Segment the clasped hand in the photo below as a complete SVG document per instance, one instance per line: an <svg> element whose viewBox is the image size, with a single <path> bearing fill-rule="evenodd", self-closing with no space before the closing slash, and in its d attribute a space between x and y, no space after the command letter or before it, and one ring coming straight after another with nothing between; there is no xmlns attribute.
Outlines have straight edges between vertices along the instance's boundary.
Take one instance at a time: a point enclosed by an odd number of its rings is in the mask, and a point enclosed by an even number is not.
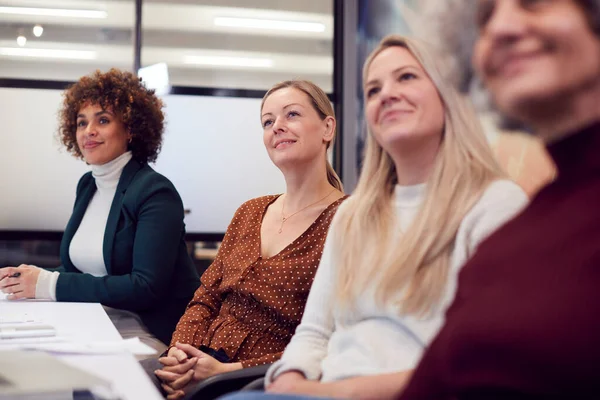
<svg viewBox="0 0 600 400"><path fill-rule="evenodd" d="M199 381L218 374L232 371L237 369L241 369L241 364L237 363L233 364L222 363L191 345L178 343L170 349L167 356L159 358L159 362L163 365L163 368L155 371L156 376L162 381L161 385L167 394L167 399L169 400L182 398Z"/></svg>
<svg viewBox="0 0 600 400"><path fill-rule="evenodd" d="M41 269L31 265L22 264L17 267L13 267L11 266L0 269L0 290L8 295L6 299L13 300L35 298L36 286ZM17 277L11 277L18 273L21 274Z"/></svg>

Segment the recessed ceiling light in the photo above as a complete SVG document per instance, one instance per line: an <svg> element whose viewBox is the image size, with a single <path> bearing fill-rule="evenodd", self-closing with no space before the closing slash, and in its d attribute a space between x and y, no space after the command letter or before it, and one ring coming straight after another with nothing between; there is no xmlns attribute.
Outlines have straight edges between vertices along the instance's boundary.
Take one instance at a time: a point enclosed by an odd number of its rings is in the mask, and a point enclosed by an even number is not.
<svg viewBox="0 0 600 400"><path fill-rule="evenodd" d="M71 59L90 60L95 59L97 55L95 51L71 50L45 49L31 48L0 48L0 56L8 56L27 57L42 58Z"/></svg>
<svg viewBox="0 0 600 400"><path fill-rule="evenodd" d="M253 68L267 68L272 67L273 63L272 59L262 58L236 57L230 56L197 56L190 55L184 56L183 60L185 64L207 65L218 66L250 67Z"/></svg>
<svg viewBox="0 0 600 400"><path fill-rule="evenodd" d="M18 45L21 47L24 47L26 45L27 39L25 36L21 35L19 35L16 40Z"/></svg>
<svg viewBox="0 0 600 400"><path fill-rule="evenodd" d="M0 14L28 15L41 16L66 17L100 19L107 18L108 15L106 11L98 10L88 10L68 9L46 8L20 7L0 6Z"/></svg>
<svg viewBox="0 0 600 400"><path fill-rule="evenodd" d="M216 17L214 20L214 24L218 26L241 28L261 29L268 30L294 31L309 32L324 32L326 27L324 23L312 22L291 21L279 20L261 19L230 17Z"/></svg>
<svg viewBox="0 0 600 400"><path fill-rule="evenodd" d="M44 29L41 25L35 25L33 28L33 34L37 37L41 37L43 33Z"/></svg>

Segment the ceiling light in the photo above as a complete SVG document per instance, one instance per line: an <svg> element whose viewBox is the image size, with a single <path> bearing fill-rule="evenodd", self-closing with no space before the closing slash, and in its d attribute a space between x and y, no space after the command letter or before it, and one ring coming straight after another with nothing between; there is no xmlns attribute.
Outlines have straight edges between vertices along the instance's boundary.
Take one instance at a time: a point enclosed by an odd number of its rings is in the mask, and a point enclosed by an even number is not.
<svg viewBox="0 0 600 400"><path fill-rule="evenodd" d="M96 58L96 51L67 50L49 49L18 48L0 48L0 56L9 56L26 57L43 58L66 59L70 59L91 60Z"/></svg>
<svg viewBox="0 0 600 400"><path fill-rule="evenodd" d="M44 29L41 25L35 25L33 28L33 34L37 37L41 37L43 33Z"/></svg>
<svg viewBox="0 0 600 400"><path fill-rule="evenodd" d="M24 47L26 45L27 39L25 36L21 35L19 35L16 40L18 45L21 47Z"/></svg>
<svg viewBox="0 0 600 400"><path fill-rule="evenodd" d="M184 56L183 60L185 64L207 65L218 66L252 67L253 68L267 68L272 67L273 63L272 59L260 58L232 57L231 56Z"/></svg>
<svg viewBox="0 0 600 400"><path fill-rule="evenodd" d="M312 22L289 21L281 20L258 19L250 18L224 17L217 17L213 20L215 25L220 26L239 28L263 29L270 30L294 31L311 32L324 32L326 27L324 23Z"/></svg>
<svg viewBox="0 0 600 400"><path fill-rule="evenodd" d="M67 17L80 18L87 18L100 19L107 18L108 15L106 11L96 10L88 10L66 9L44 8L20 7L0 6L0 14L28 15L39 16Z"/></svg>

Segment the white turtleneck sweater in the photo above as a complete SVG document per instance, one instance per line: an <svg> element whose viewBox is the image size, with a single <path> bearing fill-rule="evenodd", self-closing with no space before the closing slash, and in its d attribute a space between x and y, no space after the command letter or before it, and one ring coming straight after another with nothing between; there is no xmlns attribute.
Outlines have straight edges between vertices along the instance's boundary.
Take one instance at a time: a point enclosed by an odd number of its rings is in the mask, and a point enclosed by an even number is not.
<svg viewBox="0 0 600 400"><path fill-rule="evenodd" d="M97 189L89 203L81 222L70 244L69 251L69 256L73 264L79 271L98 277L107 275L106 267L103 256L103 246L105 230L112 203L121 174L125 166L132 158L131 152L127 152L104 165L93 165L91 169ZM60 272L41 270L36 286L36 298L56 301L56 286Z"/></svg>
<svg viewBox="0 0 600 400"><path fill-rule="evenodd" d="M480 242L523 208L527 202L526 194L514 183L506 180L499 180L490 184L478 201L466 215L459 227L451 257L447 284L440 304L430 316L420 318L412 315L400 315L393 305L381 306L376 301L376 285L372 285L361 293L361 298L354 300L354 311L337 303L335 297L337 253L332 244L332 237L338 235L335 216L330 228L320 263L307 301L302 320L281 359L270 368L266 376L268 384L281 374L290 371L300 371L310 380L334 381L355 377L391 373L414 369L425 349L443 324L445 312L455 295L459 270L473 254ZM400 233L407 231L424 199L425 185L410 186L396 186L394 203ZM340 206L338 213L351 202L351 198ZM400 296L403 288L398 288Z"/></svg>

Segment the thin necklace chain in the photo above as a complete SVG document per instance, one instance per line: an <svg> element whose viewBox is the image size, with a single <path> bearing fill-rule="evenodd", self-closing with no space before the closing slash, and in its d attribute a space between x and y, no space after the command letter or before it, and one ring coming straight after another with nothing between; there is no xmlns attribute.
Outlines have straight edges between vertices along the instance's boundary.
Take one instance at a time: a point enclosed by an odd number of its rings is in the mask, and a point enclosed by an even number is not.
<svg viewBox="0 0 600 400"><path fill-rule="evenodd" d="M327 195L320 199L310 204L295 212L287 217L284 216L285 196L282 202L282 210L281 215L282 219L280 227L278 231L278 233L282 233L284 223L292 217L297 214L318 203L324 200L332 194L336 189L334 187L334 189L327 194Z"/></svg>

